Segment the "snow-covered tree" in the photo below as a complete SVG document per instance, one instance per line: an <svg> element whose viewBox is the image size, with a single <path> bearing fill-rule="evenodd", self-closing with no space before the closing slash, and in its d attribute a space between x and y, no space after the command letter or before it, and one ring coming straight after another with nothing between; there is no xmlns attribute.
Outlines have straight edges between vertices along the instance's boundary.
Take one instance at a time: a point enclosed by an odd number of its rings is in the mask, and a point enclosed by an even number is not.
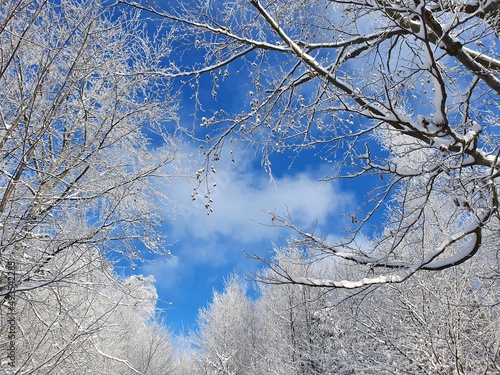
<svg viewBox="0 0 500 375"><path fill-rule="evenodd" d="M120 302L101 303L106 288L123 288L107 263L118 261L134 267L144 252L165 256L162 237L156 229L165 216L159 210L159 200L165 195L172 161L177 159L176 146L168 131L168 123L175 122L175 102L171 99L167 78L143 74L145 69L154 69L169 53L169 38L160 39L151 34L135 10L106 2L71 0L58 1L20 0L1 2L0 8L0 311L2 322L2 367L21 373L100 373L87 364L96 358L96 350L106 351L96 343L96 349L82 343L92 343L116 308L123 313ZM137 334L142 343L127 356L122 349L120 358L131 363L145 373L159 373L146 363L156 361L156 351L165 345L156 340L164 334L152 326ZM16 358L7 357L11 345ZM132 333L138 326L126 328ZM144 325L140 318L133 321Z"/></svg>
<svg viewBox="0 0 500 375"><path fill-rule="evenodd" d="M173 373L173 367L172 348L170 336L163 320L158 319L156 305L158 297L153 282L153 278L134 275L105 288L101 295L117 307L110 310L109 315L106 319L106 323L97 336L97 340L92 342L104 361L101 372L106 373L127 374L142 374L147 375L162 374L167 375Z"/></svg>
<svg viewBox="0 0 500 375"><path fill-rule="evenodd" d="M373 290L361 294L323 311L322 318L327 322L341 321L344 327L350 328L343 336L342 345L347 361L357 374L392 374L404 371L411 374L446 374L497 373L500 367L500 342L498 338L498 326L500 317L495 306L498 302L495 297L498 293L498 286L490 280L481 280L477 275L477 270L485 267L474 260L468 263L443 272L426 275L420 274L406 283Z"/></svg>
<svg viewBox="0 0 500 375"><path fill-rule="evenodd" d="M331 296L326 288L312 288L303 285L279 284L260 284L260 295L256 303L260 331L257 333L263 349L261 364L261 373L308 375L331 374L345 374L348 366L342 355L337 354L342 348L338 325L342 323L323 319L322 312L331 305ZM284 248L276 249L275 264L279 265L280 269L292 274L299 274L308 277L320 277L327 269L323 267L319 268L300 248ZM261 277L265 279L274 276L274 270L266 269Z"/></svg>
<svg viewBox="0 0 500 375"><path fill-rule="evenodd" d="M243 139L262 147L264 167L271 173L273 160L281 154L292 155L313 150L319 162L333 166L327 179L358 179L373 187L365 203L357 211L345 213L349 219L345 233L335 242L327 242L319 235L304 232L294 226L292 218L273 216L273 223L295 228L309 245L327 255L365 265L366 270L380 266L386 272L357 279L309 279L289 274L288 282L343 288L355 288L373 284L402 282L420 270L438 271L461 264L477 253L483 241L485 227L498 220L499 117L498 98L500 91L499 23L500 5L499 1L402 1L380 0L347 1L341 0L275 1L255 0L207 1L203 0L172 5L130 1L131 6L142 9L184 29L177 35L176 46L184 52L170 65L169 77L183 77L187 89L195 90L211 78L212 97L223 97L224 91L234 80L247 87L247 94L235 110L221 99L213 113L197 119L210 139L205 147L208 164L218 160L229 141ZM454 208L459 226L430 242L422 240L415 244L411 256L401 244L402 239L422 229L436 200ZM377 213L391 207L392 230L365 249L359 245L364 230L379 217ZM209 99L198 89L197 109L201 112ZM393 206L389 202L394 193L404 197ZM194 46L197 55L189 53L189 46ZM446 221L435 224L446 228Z"/></svg>
<svg viewBox="0 0 500 375"><path fill-rule="evenodd" d="M460 374L497 372L500 367L500 354L498 301L499 289L498 227L491 224L484 229L484 241L478 253L469 261L438 273L422 272L404 283L382 287L373 286L350 292L337 290L321 298L322 302L312 307L317 322L316 335L331 337L332 341L322 344L323 348L333 348L327 353L331 369L340 366L334 373L381 374L400 373L402 368L409 373L455 373ZM325 275L339 279L374 277L381 271L376 267L367 270L363 265L346 265L327 257L318 262L315 253L300 261L310 264L309 272L293 270L287 264L297 257L273 260L270 264L272 275L259 279L272 281L271 287L297 287L303 285L289 285L285 282L293 275L299 274L311 280L324 279ZM398 241L408 257L420 256L416 251L436 241L441 237L460 228L460 217L452 206L447 205L446 198L441 201L431 201L424 214L423 228L415 227ZM291 240L289 254L293 254L298 243ZM392 225L387 225L382 237L393 231ZM419 199L405 206L419 205ZM448 222L445 228L439 222ZM394 204L401 198L397 195Z"/></svg>
<svg viewBox="0 0 500 375"><path fill-rule="evenodd" d="M198 326L199 332L195 333L193 341L197 348L198 368L198 374L228 375L247 374L258 374L256 367L260 361L259 354L261 350L261 342L255 341L256 321L252 302L246 295L246 285L233 275L226 280L222 292L214 291L212 302L207 307L200 310L198 317Z"/></svg>
<svg viewBox="0 0 500 375"><path fill-rule="evenodd" d="M253 303L254 319L241 318L241 310L248 302L242 293L238 299L228 297L224 294L215 294L213 302L199 313L204 319L201 323L200 336L195 336L193 343L199 344L198 348L192 348L191 357L199 361L199 373L276 374L400 374L450 374L497 373L500 368L500 355L498 297L500 291L497 281L498 259L485 257L489 252L479 254L468 262L438 273L420 273L403 284L376 286L354 291L285 283L260 284L260 294ZM297 273L313 278L320 278L327 274L341 277L359 276L359 269L353 268L345 275L346 267L328 259L318 262L304 251L293 247L277 249L274 265L280 265L281 272ZM255 367L236 366L241 360L241 351L246 351L245 363L255 363ZM495 240L486 245L492 250L498 247L498 235L492 235ZM225 359L226 368L213 359ZM264 269L262 273L275 273L270 269ZM198 373L193 370L178 373Z"/></svg>
<svg viewBox="0 0 500 375"><path fill-rule="evenodd" d="M199 363L196 357L196 348L193 347L192 336L182 333L172 338L174 339L172 340L173 350L173 363L174 369L173 374L176 375L192 374L196 374L199 368Z"/></svg>
<svg viewBox="0 0 500 375"><path fill-rule="evenodd" d="M70 373L89 374L171 374L172 364L170 338L168 333L155 316L157 296L151 279L134 276L124 279L119 279L113 274L109 265L102 264L98 253L94 251L94 259L82 259L76 262L71 275L65 278L64 282L54 282L43 288L38 288L22 293L22 298L16 299L16 325L15 366L9 366L6 349L1 353L2 367L6 374L66 374ZM3 315L0 339L2 350L9 345L7 332L9 327Z"/></svg>

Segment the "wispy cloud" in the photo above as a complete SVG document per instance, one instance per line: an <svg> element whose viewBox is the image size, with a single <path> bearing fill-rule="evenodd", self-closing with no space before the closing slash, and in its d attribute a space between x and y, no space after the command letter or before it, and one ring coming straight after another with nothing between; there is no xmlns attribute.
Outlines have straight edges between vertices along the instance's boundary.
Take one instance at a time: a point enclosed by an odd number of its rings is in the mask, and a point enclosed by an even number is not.
<svg viewBox="0 0 500 375"><path fill-rule="evenodd" d="M270 223L271 218L266 212L271 211L281 214L288 212L299 225L308 225L317 220L320 225L333 213L350 201L351 197L348 193L340 191L336 184L317 181L325 174L318 170L285 175L279 178L274 178L272 183L262 168L256 168L247 154L245 163L234 163L223 161L216 165L217 171L213 176L216 187L211 187L212 207L214 211L208 215L203 200L192 201L190 197L193 187L186 182L184 186L177 186L174 199L178 210L178 219L173 224L173 233L179 235L188 234L196 238L208 240L222 235L243 242L251 242L277 235L257 223Z"/></svg>
<svg viewBox="0 0 500 375"><path fill-rule="evenodd" d="M216 187L212 187L213 211L209 214L204 205L206 201L201 198L194 201L191 198L195 181L177 181L175 191L171 192L171 199L177 214L175 220L169 222L166 229L173 240L178 242L174 250L175 255L199 263L207 263L214 266L226 263L234 251L240 251L243 246L253 253L252 246L267 240L271 249L271 241L275 241L284 233L276 228L271 228L271 216L268 212L275 212L278 216L288 213L297 225L305 228L317 222L319 228L333 215L346 206L351 200L351 195L340 190L336 184L317 181L323 175L322 171L303 171L297 174L291 174L276 178L272 182L263 170L253 167L247 156L247 163L241 164L222 161L216 165L217 171L213 176ZM193 171L197 166L192 166Z"/></svg>
<svg viewBox="0 0 500 375"><path fill-rule="evenodd" d="M213 178L217 186L212 188L213 210L209 216L203 199L192 200L191 195L196 181L187 179L175 181L175 190L169 192L169 209L176 211L176 218L165 223L165 230L173 243L172 249L173 257L169 260L159 260L155 263L143 265L141 273L154 275L160 298L171 301L179 308L169 312L171 318L175 318L176 314L189 321L188 316L194 316L198 308L204 305L210 297L211 290L231 271L246 273L254 271L263 265L245 259L244 250L251 254L255 253L264 256L270 255L272 243L281 244L290 233L273 226L269 210L277 215L289 214L299 227L306 229L315 224L326 234L335 234L339 225L338 213L352 203L353 198L351 194L341 190L337 184L319 182L320 178L328 173L320 170L309 170L281 175L272 182L253 155L239 155L244 162L231 163L230 158L223 159L214 166L217 170ZM191 165L182 167L192 171L193 177L199 164L193 161Z"/></svg>

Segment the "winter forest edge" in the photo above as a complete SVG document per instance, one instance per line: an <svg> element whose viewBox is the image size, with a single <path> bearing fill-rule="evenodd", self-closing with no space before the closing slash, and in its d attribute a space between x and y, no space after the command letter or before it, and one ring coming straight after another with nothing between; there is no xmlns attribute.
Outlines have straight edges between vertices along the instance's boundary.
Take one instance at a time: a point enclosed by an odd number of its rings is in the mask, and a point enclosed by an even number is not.
<svg viewBox="0 0 500 375"><path fill-rule="evenodd" d="M500 247L498 199L500 168L500 0L423 1L349 0L237 0L149 1L15 0L0 3L0 373L10 374L248 374L500 374ZM249 149L272 183L282 168L293 170L305 158L325 185L350 187L359 205L339 205L335 221L343 227L329 234L319 225L304 225L297 213L267 208L265 227L288 235L282 245L268 244L267 253L247 249L248 261L258 264L254 273L226 275L223 290L214 290L211 301L197 312L197 326L173 335L158 303L169 298L158 294L154 278L133 271L158 259L176 259L169 246L174 241L162 229L176 218L175 190L183 180L192 186L188 198L201 207L200 216L216 215L218 169L225 163L242 165ZM186 160L197 161L195 172L186 167Z"/></svg>

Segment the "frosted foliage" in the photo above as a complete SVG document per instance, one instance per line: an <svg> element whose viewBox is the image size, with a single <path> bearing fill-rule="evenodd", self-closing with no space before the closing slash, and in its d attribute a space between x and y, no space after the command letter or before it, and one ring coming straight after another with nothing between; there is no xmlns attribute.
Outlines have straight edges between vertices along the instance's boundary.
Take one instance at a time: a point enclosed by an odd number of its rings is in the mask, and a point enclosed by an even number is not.
<svg viewBox="0 0 500 375"><path fill-rule="evenodd" d="M167 190L170 163L177 158L175 142L167 130L167 123L175 120L175 105L170 98L168 81L164 77L142 74L145 67L162 69L157 64L169 54L168 42L153 41L135 10L94 1L69 0L65 1L7 1L0 4L0 229L0 308L2 349L8 345L6 320L10 311L15 311L16 355L14 366L7 365L7 350L1 350L0 357L2 370L20 374L45 373L58 374L81 373L94 374L159 373L168 367L170 358L148 357L145 353L161 348L167 352L169 348L168 334L154 325L157 294L149 279L120 280L113 272L114 261L133 268L143 257L140 251L159 255L167 255L157 229L164 217L159 201Z"/></svg>
<svg viewBox="0 0 500 375"><path fill-rule="evenodd" d="M0 245L0 268L4 269L7 260L16 262L19 287L33 288L44 279L42 269L56 277L63 277L65 252L85 251L91 244L99 248L102 254L119 254L115 250L120 246L120 254L132 264L142 256L135 249L138 240L150 252L162 254L162 241L155 228L163 218L157 204L168 177L165 166L175 158L175 145L159 123L172 119L172 108L167 104L160 110L159 103L168 98L168 84L164 79L138 74L144 65L152 66L167 53L167 46L162 43L152 44L134 12L122 14L114 8L108 9L97 2L91 4L65 0L62 4L33 2L5 3L0 8L0 14L5 22L1 32L2 56L0 107L0 215L2 223ZM161 147L153 149L147 134L154 134Z"/></svg>
<svg viewBox="0 0 500 375"><path fill-rule="evenodd" d="M256 304L259 313L261 330L260 335L263 346L263 357L261 373L289 374L293 373L322 374L350 374L354 369L345 357L342 327L344 322L332 320L323 319L323 311L326 306L325 290L296 285L271 285L261 285L261 294ZM277 251L280 266L290 272L312 277L322 275L326 269L318 269L316 265L304 261L299 251L287 250L282 249Z"/></svg>
<svg viewBox="0 0 500 375"><path fill-rule="evenodd" d="M255 339L255 333L256 325L255 316L251 302L246 296L246 289L234 275L225 281L225 288L222 293L214 292L212 303L206 308L200 310L198 317L199 334L194 339L194 343L199 349L197 356L199 374L233 374L244 373L253 374L259 361L258 354L260 344Z"/></svg>
<svg viewBox="0 0 500 375"><path fill-rule="evenodd" d="M488 233L489 240L483 251L467 263L439 273L419 273L405 283L352 292L340 289L314 288L302 285L282 284L259 284L260 294L251 304L257 315L257 325L248 319L245 333L241 339L232 343L233 354L248 347L248 331L252 331L252 339L259 344L248 352L246 363L256 363L257 369L241 368L217 372L224 374L344 374L392 374L396 373L421 374L475 374L496 373L500 368L498 327L500 318L497 310L499 287L495 277L500 267L491 250L498 246L499 239L497 229ZM365 271L326 259L320 262L311 260L314 254L295 248L276 248L276 262L284 272L301 274L305 277L323 279L327 274L342 277L358 277ZM224 330L220 320L203 320L203 332L214 332L211 351L220 355L216 358L226 358L222 353L228 350L224 339L240 327L240 320L233 318L224 320ZM208 309L212 312L216 303L218 311L236 311L233 298L221 298L215 295ZM207 369L212 367L213 363L207 355L197 357ZM205 354L206 346L202 344L199 351ZM217 373L201 370L195 374ZM265 268L263 274L273 271ZM205 317L206 309L199 313ZM245 288L240 281L240 291Z"/></svg>
<svg viewBox="0 0 500 375"><path fill-rule="evenodd" d="M132 374L139 370L144 374L155 374L168 371L172 365L170 339L168 332L156 321L154 312L157 298L156 291L152 284L154 280L137 276L121 280L111 273L109 266L102 263L97 252L88 250L83 258L74 253L72 265L66 258L67 267L65 282L54 281L45 287L19 293L16 305L16 322L17 326L16 359L17 369L19 374L44 373L64 374L74 372L85 374ZM2 345L7 345L7 331L6 317L2 317L2 327L0 338ZM6 353L1 353L1 361L8 374L17 370L7 365Z"/></svg>
<svg viewBox="0 0 500 375"><path fill-rule="evenodd" d="M229 146L232 160L237 161L235 142L250 144L262 155L262 165L272 178L273 164L306 156L308 162L325 171L324 180L352 179L356 188L367 187L359 208L343 212L346 218L344 232L334 234L338 241L326 241L319 233L309 233L296 226L292 217L272 212L272 223L292 228L300 235L300 244L316 250L322 255L386 269L386 274L360 280L308 279L288 274L288 281L333 287L355 288L373 284L402 282L421 270L443 270L467 261L479 251L484 226L498 219L499 118L500 70L498 19L500 11L497 1L359 1L355 2L328 0L300 1L232 0L228 1L196 1L188 4L132 4L180 29L177 38L180 55L169 69L170 77L182 79L193 93L196 116L190 134L208 140L204 146L205 166L199 176L200 185L210 178L210 171ZM417 232L427 232L426 225L439 227L441 235L431 240L417 238ZM375 234L366 250L358 246L367 232ZM384 214L390 219L381 229L375 228ZM213 87L209 95L200 87L205 82ZM229 92L235 81L243 90ZM235 97L235 101L217 100L222 97ZM210 191L200 199L212 200ZM193 55L186 56L190 46L194 46Z"/></svg>

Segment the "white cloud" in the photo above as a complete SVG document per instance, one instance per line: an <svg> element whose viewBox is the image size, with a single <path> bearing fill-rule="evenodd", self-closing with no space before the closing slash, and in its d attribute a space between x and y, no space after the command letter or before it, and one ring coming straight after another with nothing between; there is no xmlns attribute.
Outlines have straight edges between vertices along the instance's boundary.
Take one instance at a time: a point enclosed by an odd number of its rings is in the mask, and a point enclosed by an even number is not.
<svg viewBox="0 0 500 375"><path fill-rule="evenodd" d="M308 231L316 222L324 234L340 235L338 214L354 203L352 194L340 190L338 184L318 182L319 178L329 173L324 170L310 170L275 177L273 184L263 169L255 166L259 164L255 157L238 153L241 162L232 163L229 158L220 160L215 166L217 170L214 176L217 187L212 190L213 212L208 216L203 198L191 201L194 184L183 178L172 182L174 189L165 192L169 199L165 204L169 211L176 210L176 220L168 220L165 224L165 230L170 237L171 250L174 255L170 260L159 259L156 263L143 265L141 273L154 275L159 292L163 299L172 301L174 306L181 306L181 310L170 311L170 316L191 314L209 299L208 290L231 271L248 274L262 267L261 263L247 259L242 251L263 256L270 256L274 243L281 246L290 232L273 226L269 210L280 216L288 212L298 227ZM193 161L191 166L181 165L182 169L191 169L193 175L200 165ZM192 313L182 312L189 308L193 309Z"/></svg>
<svg viewBox="0 0 500 375"><path fill-rule="evenodd" d="M214 211L208 215L203 196L194 201L190 200L193 186L186 181L177 184L172 196L177 214L177 219L168 223L174 240L196 242L196 249L190 250L196 252L200 259L211 258L215 263L221 255L219 251L214 257L213 248L224 245L216 242L224 237L224 242L235 241L243 245L277 238L281 234L275 229L261 224L271 224L271 216L265 212L271 211L280 216L288 212L299 227L306 227L317 221L319 225L324 224L329 216L344 208L351 200L351 195L340 190L336 184L319 182L318 179L323 175L320 171L292 174L279 178L275 178L273 184L262 169L253 170L247 156L246 163L233 163L221 161L216 164L217 171L213 177L217 186L211 188L212 207Z"/></svg>
<svg viewBox="0 0 500 375"><path fill-rule="evenodd" d="M141 272L147 275L154 275L156 280L155 285L169 290L177 286L186 272L184 265L177 256L173 256L167 259L158 259L157 261L150 263L145 263L141 268Z"/></svg>
<svg viewBox="0 0 500 375"><path fill-rule="evenodd" d="M217 171L213 177L217 185L212 191L212 207L214 211L208 215L203 196L193 202L191 198L195 180L179 179L172 182L173 189L165 192L169 199L165 204L168 211L176 211L176 219L167 221L164 228L170 239L173 257L167 261L160 259L156 263L143 265L142 273L154 275L160 288L170 294L175 293L186 281L201 278L206 279L211 272L218 270L244 269L250 272L262 266L259 262L253 262L246 259L243 250L251 254L268 256L272 250L272 243L282 244L290 232L273 226L272 216L265 212L271 211L280 216L288 213L298 227L308 231L316 222L323 233L339 234L337 227L342 220L335 217L353 203L353 195L340 190L337 183L326 183L317 181L328 173L323 170L307 171L275 177L272 183L262 168L256 167L256 156L239 153L241 162L232 163L229 158L220 160L215 166ZM183 165L178 167L191 170L193 177L200 164L191 159L192 165Z"/></svg>

